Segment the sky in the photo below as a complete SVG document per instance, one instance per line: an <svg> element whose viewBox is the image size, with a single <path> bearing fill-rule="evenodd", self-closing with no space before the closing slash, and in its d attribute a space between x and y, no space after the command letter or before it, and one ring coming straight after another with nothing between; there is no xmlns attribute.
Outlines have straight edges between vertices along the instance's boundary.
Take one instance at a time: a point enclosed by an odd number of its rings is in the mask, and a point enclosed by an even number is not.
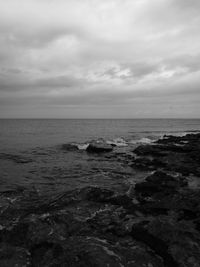
<svg viewBox="0 0 200 267"><path fill-rule="evenodd" d="M195 0L0 0L0 118L200 118L200 0Z"/></svg>

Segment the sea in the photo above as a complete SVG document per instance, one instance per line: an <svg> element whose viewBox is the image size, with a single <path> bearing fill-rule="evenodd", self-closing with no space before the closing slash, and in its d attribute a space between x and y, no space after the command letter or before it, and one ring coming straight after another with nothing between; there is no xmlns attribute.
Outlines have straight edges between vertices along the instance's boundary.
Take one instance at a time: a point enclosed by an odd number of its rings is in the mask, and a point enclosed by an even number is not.
<svg viewBox="0 0 200 267"><path fill-rule="evenodd" d="M126 190L144 176L143 171L134 170L131 166L130 161L125 160L126 156L132 156L134 150L138 145L151 143L165 135L184 135L188 133L200 132L200 119L0 119L0 193L7 192L19 192L32 191L37 192L38 196L45 196L49 197L67 191L80 189L87 186L95 186L117 190ZM88 154L86 150L88 144L93 141L104 142L115 145L113 153L108 154ZM77 147L77 149L64 149L63 144L69 144Z"/></svg>

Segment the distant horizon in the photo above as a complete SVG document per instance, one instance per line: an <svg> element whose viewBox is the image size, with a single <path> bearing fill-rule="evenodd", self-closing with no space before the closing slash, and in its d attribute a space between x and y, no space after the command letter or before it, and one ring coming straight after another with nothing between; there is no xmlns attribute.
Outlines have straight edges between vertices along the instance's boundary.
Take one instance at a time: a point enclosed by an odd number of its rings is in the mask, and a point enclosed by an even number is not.
<svg viewBox="0 0 200 267"><path fill-rule="evenodd" d="M49 117L43 118L44 117L38 118L13 118L15 117L11 118L12 117L8 118L0 118L0 120L200 120L200 118L146 118L148 117L144 118L47 118Z"/></svg>

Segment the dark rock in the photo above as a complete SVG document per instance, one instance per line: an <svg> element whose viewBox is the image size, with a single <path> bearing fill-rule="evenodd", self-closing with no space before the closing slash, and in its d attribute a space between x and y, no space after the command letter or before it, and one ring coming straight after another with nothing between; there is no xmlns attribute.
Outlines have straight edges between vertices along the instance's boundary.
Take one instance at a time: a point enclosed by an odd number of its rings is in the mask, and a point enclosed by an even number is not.
<svg viewBox="0 0 200 267"><path fill-rule="evenodd" d="M10 245L6 243L0 243L0 266L5 267L23 266L27 266L27 267L31 266L31 259L30 252L26 249L22 247L15 247Z"/></svg>
<svg viewBox="0 0 200 267"><path fill-rule="evenodd" d="M85 187L87 188L83 188L80 192L81 198L84 199L91 201L98 202L108 202L108 199L114 195L114 192L108 189L96 187Z"/></svg>
<svg viewBox="0 0 200 267"><path fill-rule="evenodd" d="M7 243L13 246L26 246L27 239L26 239L29 226L27 223L23 222L19 222L16 226L15 224L11 229L4 229L1 231L0 232L0 238L2 241Z"/></svg>
<svg viewBox="0 0 200 267"><path fill-rule="evenodd" d="M70 143L66 144L63 144L62 146L62 150L69 151L75 151L79 150L77 146L78 145L72 144L68 144Z"/></svg>
<svg viewBox="0 0 200 267"><path fill-rule="evenodd" d="M170 194L177 191L181 186L183 186L187 185L187 182L184 180L178 177L173 177L163 172L159 171L158 171L153 174L147 177L145 181L141 183L137 183L135 186L135 191L139 193L141 193L147 196L151 196L154 194L161 192L161 194L169 193Z"/></svg>
<svg viewBox="0 0 200 267"><path fill-rule="evenodd" d="M159 217L145 220L133 225L131 233L134 239L144 243L148 246L158 255L163 259L165 266L171 266L188 267L199 266L200 258L200 235L196 230L191 222L181 221L177 221L176 217L170 216L161 216Z"/></svg>
<svg viewBox="0 0 200 267"><path fill-rule="evenodd" d="M96 153L111 152L113 150L113 146L105 143L92 142L94 143L90 143L86 150L87 152L92 153Z"/></svg>
<svg viewBox="0 0 200 267"><path fill-rule="evenodd" d="M166 163L161 160L159 159L161 158L153 158L143 157L139 157L135 159L132 162L131 167L144 170L154 170L156 169L165 167Z"/></svg>
<svg viewBox="0 0 200 267"><path fill-rule="evenodd" d="M45 266L63 266L64 262L67 262L67 257L64 255L63 248L60 244L45 242L43 242L36 245L31 248L31 257L32 255L31 262L32 266L36 266L40 267Z"/></svg>
<svg viewBox="0 0 200 267"><path fill-rule="evenodd" d="M159 147L156 145L140 145L142 146L138 146L133 152L137 155L141 156L142 154L142 156L149 155L160 156L164 156L166 155L165 151L164 151Z"/></svg>
<svg viewBox="0 0 200 267"><path fill-rule="evenodd" d="M179 221L175 219L169 217L163 216L164 217L157 218L153 220L148 224L145 227L149 234L153 235L154 237L158 237L167 245L169 253L178 264L178 266L183 266L189 267L198 266L200 261L200 237L199 233L195 230L194 226L191 222Z"/></svg>
<svg viewBox="0 0 200 267"><path fill-rule="evenodd" d="M133 238L144 243L148 246L158 255L163 259L164 265L164 266L169 267L179 267L179 265L169 253L168 251L168 247L166 243L158 237L153 235L147 231L143 226L142 228L139 224L139 226L133 226L131 234L132 234Z"/></svg>
<svg viewBox="0 0 200 267"><path fill-rule="evenodd" d="M158 168L164 168L162 169L178 172L184 175L194 174L195 175L200 176L200 166L199 168L200 160L200 143L199 145L200 138L200 134L189 134L183 137L176 137L170 136L163 139L158 140L157 142L152 145L145 145L137 147L133 152L141 157L134 159L131 167L135 167L143 169L151 170L155 170Z"/></svg>
<svg viewBox="0 0 200 267"><path fill-rule="evenodd" d="M126 158L126 154L118 154L112 153L108 154L110 160L116 161L125 159L124 164L132 162L131 166L156 171L144 179L143 171L139 176L143 182L137 183L130 194L119 193L116 189L103 188L90 186L77 190L68 191L49 196L44 196L35 191L27 191L23 188L16 191L8 191L0 194L0 266L27 266L48 267L52 266L89 267L119 266L136 267L143 266L150 267L198 267L200 262L200 190L188 186L186 175L190 173L196 174L195 179L199 179L197 174L200 174L200 148L199 144L200 135L188 135L184 137L166 137L159 142L146 146L141 146L135 151L141 156L134 159L132 155ZM124 172L116 170L113 174L117 176L124 176ZM125 192L123 185L121 185L120 192ZM66 150L75 149L67 145ZM98 146L104 146L103 140ZM106 151L101 149L97 153Z"/></svg>

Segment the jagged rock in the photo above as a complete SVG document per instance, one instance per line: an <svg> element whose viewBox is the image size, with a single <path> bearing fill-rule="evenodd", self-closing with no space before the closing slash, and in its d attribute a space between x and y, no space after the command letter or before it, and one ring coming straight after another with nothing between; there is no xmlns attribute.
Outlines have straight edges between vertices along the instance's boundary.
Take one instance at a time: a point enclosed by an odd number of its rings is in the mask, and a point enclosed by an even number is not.
<svg viewBox="0 0 200 267"><path fill-rule="evenodd" d="M79 150L77 145L68 143L69 144L63 144L62 146L62 150L69 151L75 151Z"/></svg>
<svg viewBox="0 0 200 267"><path fill-rule="evenodd" d="M83 199L96 202L108 202L108 199L112 196L114 195L114 191L104 188L94 187L90 186L92 187L86 187L80 190L79 195L79 196L81 196L82 201Z"/></svg>
<svg viewBox="0 0 200 267"><path fill-rule="evenodd" d="M130 194L121 193L125 191L111 188L103 188L91 186L59 193L49 197L42 195L35 191L27 191L23 188L17 191L8 191L0 194L0 266L27 266L48 267L52 266L87 267L121 266L136 267L199 267L200 259L200 191L196 188L190 188L187 183L187 178L180 174L200 173L200 149L199 145L200 135L188 135L184 137L167 137L153 145L145 146L138 148L140 156L134 159L132 155L126 160L133 161L133 166L156 171L144 179L144 175L141 176L143 182L138 182ZM126 154L119 154L122 160L126 158ZM115 175L123 175L123 172L115 172ZM104 146L103 142L97 145ZM71 145L69 149L74 149ZM111 157L115 153L110 153Z"/></svg>
<svg viewBox="0 0 200 267"><path fill-rule="evenodd" d="M141 234L142 235L138 236L138 240L142 241L149 244L155 251L154 244L156 245L156 249L158 253L163 259L169 260L172 262L167 266L173 266L190 267L199 266L200 258L200 235L195 229L191 222L181 221L177 221L176 218L171 217L167 216L161 216L163 217L156 218L142 225L138 225L138 229L136 228L133 229L133 235L138 235L139 229ZM158 251L162 248L162 254ZM150 244L149 239L151 242Z"/></svg>
<svg viewBox="0 0 200 267"><path fill-rule="evenodd" d="M166 155L165 151L164 151L159 147L156 145L142 145L140 146L139 146L133 151L136 155L143 156L149 155L156 156L164 156Z"/></svg>
<svg viewBox="0 0 200 267"><path fill-rule="evenodd" d="M118 267L125 266L130 267L147 266L160 267L164 267L161 260L157 257L147 252L143 246L139 244L131 242L129 244L125 244L113 243L101 238L91 236L85 237L70 237L65 245L61 244L42 243L34 248L32 253L33 255L33 266L62 266L77 267L105 267L103 266ZM128 246L129 248L128 252L127 250Z"/></svg>
<svg viewBox="0 0 200 267"><path fill-rule="evenodd" d="M30 252L26 249L22 247L15 247L9 244L5 243L0 243L0 266L5 267L23 266L27 266L27 267L31 266L31 259Z"/></svg>
<svg viewBox="0 0 200 267"><path fill-rule="evenodd" d="M87 152L92 153L96 153L111 152L113 150L113 146L105 143L92 142L94 143L90 143L86 150Z"/></svg>
<svg viewBox="0 0 200 267"><path fill-rule="evenodd" d="M152 196L152 195L160 192L162 194L168 193L171 194L175 192L182 186L188 185L187 184L187 182L185 180L178 177L173 177L163 172L159 171L158 171L153 174L147 177L144 182L140 183L137 183L135 186L135 191L139 193L141 193L147 196Z"/></svg>
<svg viewBox="0 0 200 267"><path fill-rule="evenodd" d="M200 176L200 166L199 168L200 160L200 147L199 143L200 139L200 134L192 135L189 134L183 137L176 137L170 136L163 139L158 140L157 142L152 145L145 145L137 147L133 152L141 157L133 159L132 167L135 167L150 170L155 170L158 168L163 168L163 169L177 172L181 173L185 175L193 174L199 176Z"/></svg>

